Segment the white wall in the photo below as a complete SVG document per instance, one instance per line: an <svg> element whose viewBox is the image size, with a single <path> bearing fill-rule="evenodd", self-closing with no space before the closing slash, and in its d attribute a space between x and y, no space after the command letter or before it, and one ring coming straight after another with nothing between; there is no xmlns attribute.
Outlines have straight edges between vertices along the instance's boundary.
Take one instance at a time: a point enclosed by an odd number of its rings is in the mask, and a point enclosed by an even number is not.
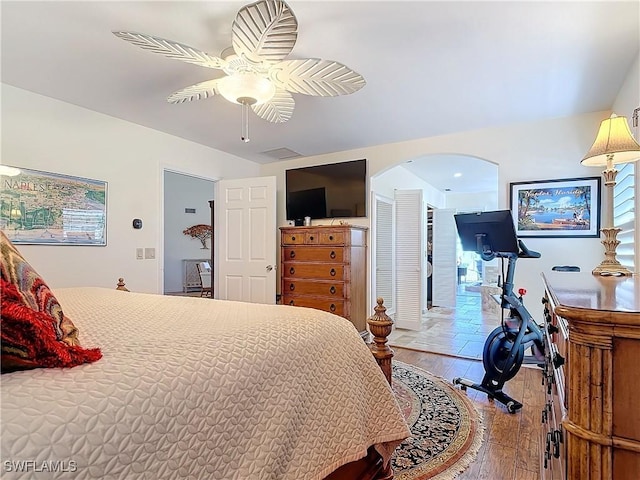
<svg viewBox="0 0 640 480"><path fill-rule="evenodd" d="M633 64L622 87L617 96L612 109L617 115L624 116L628 119L630 127L635 138L640 144L640 127L633 128L632 121L632 117L634 109L640 107L640 54ZM635 163L635 173L636 227L639 225L638 216L638 212L640 212L640 161ZM635 273L640 272L640 229L636 228L635 245Z"/></svg>
<svg viewBox="0 0 640 480"><path fill-rule="evenodd" d="M592 143L600 121L610 115L608 110L573 117L473 131L260 165L213 149L114 118L2 84L2 163L108 181L108 245L104 247L76 246L21 246L21 251L52 286L98 285L112 287L118 276L124 276L129 286L138 291L160 292L162 280L162 172L164 168L210 179L273 175L277 177L278 224L285 225L284 170L289 168L365 158L369 160L369 175L373 176L391 167L422 155L448 153L474 156L494 162L499 166L498 208L508 208L509 182L600 175L600 170L581 166L579 162ZM528 246L544 254L540 260L524 260L519 263L516 283L530 290L529 301L534 312L542 291L539 274L557 264L576 264L587 270L598 264L603 253L599 239L528 239ZM629 115L640 102L638 63L637 58L613 106L616 113ZM156 247L156 260L135 261L135 247ZM142 230L132 230L131 218L142 218L145 226ZM353 220L353 223L369 226L369 218Z"/></svg>
<svg viewBox="0 0 640 480"><path fill-rule="evenodd" d="M293 159L261 166L261 175L276 175L278 184L278 222L284 223L284 171L288 168L364 158L369 160L369 175L373 176L393 166L426 154L448 154L467 155L487 160L498 165L498 208L509 208L509 182L598 176L600 171L580 165L580 161L592 143L600 121L611 113L606 111L571 117L554 119L538 122L517 124L359 149L317 156ZM527 246L542 253L542 258L535 260L524 260L518 263L515 286L527 288L529 294L525 301L530 306L533 314L539 313L538 300L542 297L543 291L540 274L558 264L571 264L580 266L584 270L589 271L600 262L602 247L598 238L536 239L527 239ZM368 225L368 219L358 219L358 224Z"/></svg>
<svg viewBox="0 0 640 480"><path fill-rule="evenodd" d="M618 94L613 104L612 111L618 115L627 117L627 118L631 124L631 117L635 108L640 107L640 54L631 67L623 85ZM640 142L640 139L636 137L636 140Z"/></svg>
<svg viewBox="0 0 640 480"><path fill-rule="evenodd" d="M215 199L215 184L208 180L172 172L165 172L164 177L164 292L181 292L183 288L183 259L211 259L213 238L206 240L208 249L203 249L200 241L182 233L186 228L199 224L211 225L211 211L208 201ZM195 209L195 213L185 213L185 209Z"/></svg>
<svg viewBox="0 0 640 480"><path fill-rule="evenodd" d="M141 292L162 292L162 273L163 251L162 185L164 168L209 179L250 177L260 174L258 164L179 138L10 86L2 84L2 163L10 165L108 181L107 216L107 246L49 246L21 245L19 249L53 288L84 285L115 287L118 277L123 276L130 289ZM156 260L135 260L135 247L152 247L156 249ZM132 218L141 218L145 224L141 230L134 230L131 225Z"/></svg>
<svg viewBox="0 0 640 480"><path fill-rule="evenodd" d="M458 212L489 211L498 209L498 188L496 184L496 190L487 192L461 193L446 193L446 208L450 208L454 209Z"/></svg>
<svg viewBox="0 0 640 480"><path fill-rule="evenodd" d="M423 191L423 201L428 204L436 208L444 208L445 204L445 194L439 191L427 182L418 177L402 166L398 166L387 170L370 179L371 191L385 196L389 198L394 198L394 190L399 189L406 190L419 189Z"/></svg>

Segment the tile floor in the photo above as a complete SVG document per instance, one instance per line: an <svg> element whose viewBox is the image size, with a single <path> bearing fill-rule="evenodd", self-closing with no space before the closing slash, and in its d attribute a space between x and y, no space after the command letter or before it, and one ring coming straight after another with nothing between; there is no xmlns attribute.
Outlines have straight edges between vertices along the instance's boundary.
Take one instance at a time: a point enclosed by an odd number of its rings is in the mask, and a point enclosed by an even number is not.
<svg viewBox="0 0 640 480"><path fill-rule="evenodd" d="M483 312L481 306L481 298L479 292L466 291L463 284L458 291L456 308L433 307L423 316L420 331L415 331L395 328L389 337L389 345L393 346L471 359L481 359L483 346L487 336L501 321L499 313Z"/></svg>

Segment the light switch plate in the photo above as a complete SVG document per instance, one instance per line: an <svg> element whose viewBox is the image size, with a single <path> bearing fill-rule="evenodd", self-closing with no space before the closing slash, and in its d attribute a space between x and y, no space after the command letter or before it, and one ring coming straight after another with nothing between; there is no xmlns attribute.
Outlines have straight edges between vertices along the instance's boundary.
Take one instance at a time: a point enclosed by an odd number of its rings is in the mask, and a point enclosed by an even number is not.
<svg viewBox="0 0 640 480"><path fill-rule="evenodd" d="M136 259L138 260L142 260L144 257L144 252L143 248L136 248Z"/></svg>
<svg viewBox="0 0 640 480"><path fill-rule="evenodd" d="M155 259L155 248L145 248L145 259Z"/></svg>

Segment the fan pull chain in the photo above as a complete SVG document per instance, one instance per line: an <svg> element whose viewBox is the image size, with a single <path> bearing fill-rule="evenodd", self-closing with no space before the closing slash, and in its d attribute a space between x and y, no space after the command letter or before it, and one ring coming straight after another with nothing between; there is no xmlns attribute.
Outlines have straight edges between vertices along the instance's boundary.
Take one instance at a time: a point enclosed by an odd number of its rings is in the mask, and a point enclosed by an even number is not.
<svg viewBox="0 0 640 480"><path fill-rule="evenodd" d="M250 142L249 133L249 105L246 101L241 104L242 112L242 129L241 140L246 143Z"/></svg>

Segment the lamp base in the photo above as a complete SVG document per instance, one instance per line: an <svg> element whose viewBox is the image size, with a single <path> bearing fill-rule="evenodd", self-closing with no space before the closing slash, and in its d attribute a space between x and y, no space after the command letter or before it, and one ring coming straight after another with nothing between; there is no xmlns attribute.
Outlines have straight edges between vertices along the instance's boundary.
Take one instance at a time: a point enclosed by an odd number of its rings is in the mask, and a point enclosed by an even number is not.
<svg viewBox="0 0 640 480"><path fill-rule="evenodd" d="M605 260L592 271L592 275L607 276L632 276L634 272L632 272L618 262L617 265L608 264Z"/></svg>
<svg viewBox="0 0 640 480"><path fill-rule="evenodd" d="M601 242L605 249L605 258L591 273L595 275L606 276L632 276L634 273L622 265L620 263L616 258L616 248L621 243L617 239L617 234L622 230L619 228L602 228L601 231L604 235L604 238Z"/></svg>

